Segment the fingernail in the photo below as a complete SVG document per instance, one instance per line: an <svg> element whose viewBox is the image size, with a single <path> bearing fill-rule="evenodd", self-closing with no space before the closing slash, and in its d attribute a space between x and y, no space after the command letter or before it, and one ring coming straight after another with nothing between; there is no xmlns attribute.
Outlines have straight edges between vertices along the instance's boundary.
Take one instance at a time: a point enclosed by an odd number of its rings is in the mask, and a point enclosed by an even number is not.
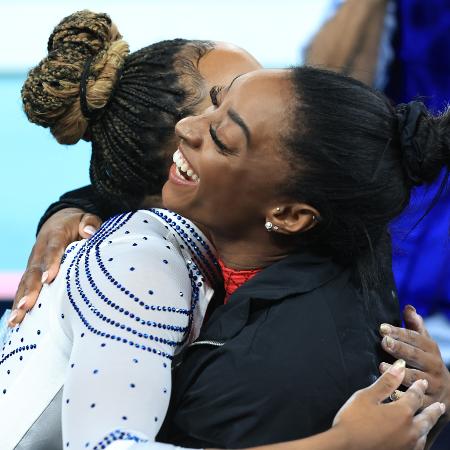
<svg viewBox="0 0 450 450"><path fill-rule="evenodd" d="M384 336L385 344L389 349L393 349L394 345L394 339L393 339L389 336Z"/></svg>
<svg viewBox="0 0 450 450"><path fill-rule="evenodd" d="M440 403L440 408L442 413L445 413L446 409L446 407L444 403Z"/></svg>
<svg viewBox="0 0 450 450"><path fill-rule="evenodd" d="M391 330L391 328L388 324L384 323L380 325L380 330L381 334L385 335L390 334Z"/></svg>
<svg viewBox="0 0 450 450"><path fill-rule="evenodd" d="M41 279L41 283L44 284L48 278L49 274L49 273L50 272L46 271L44 272L43 273Z"/></svg>
<svg viewBox="0 0 450 450"><path fill-rule="evenodd" d="M412 312L416 312L416 309L411 305L406 305L405 308L406 309L410 310Z"/></svg>
<svg viewBox="0 0 450 450"><path fill-rule="evenodd" d="M85 227L84 227L83 231L88 234L92 236L93 235L94 235L97 230L93 226L89 225Z"/></svg>
<svg viewBox="0 0 450 450"><path fill-rule="evenodd" d="M423 379L421 380L423 385L425 389L425 391L428 387L428 381L425 379Z"/></svg>
<svg viewBox="0 0 450 450"><path fill-rule="evenodd" d="M382 371L386 371L390 366L387 363L383 362L380 365L380 367Z"/></svg>
<svg viewBox="0 0 450 450"><path fill-rule="evenodd" d="M27 300L27 296L23 296L25 297L22 297L20 301L19 300L17 308L19 309L22 309L24 305L26 305Z"/></svg>
<svg viewBox="0 0 450 450"><path fill-rule="evenodd" d="M401 374L406 365L405 361L403 359L399 359L390 367L389 372L395 375Z"/></svg>
<svg viewBox="0 0 450 450"><path fill-rule="evenodd" d="M13 310L12 313L11 313L8 321L11 326L14 326L14 321L16 318L18 314L17 310Z"/></svg>

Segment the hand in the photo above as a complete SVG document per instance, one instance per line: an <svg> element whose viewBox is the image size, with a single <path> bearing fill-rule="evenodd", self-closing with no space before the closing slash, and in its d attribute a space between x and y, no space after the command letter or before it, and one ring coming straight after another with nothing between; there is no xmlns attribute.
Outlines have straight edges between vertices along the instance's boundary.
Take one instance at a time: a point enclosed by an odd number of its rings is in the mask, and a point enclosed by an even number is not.
<svg viewBox="0 0 450 450"><path fill-rule="evenodd" d="M407 368L405 378L402 384L410 387L417 379L426 379L429 384L424 401L425 407L437 401L445 404L448 412L450 408L450 373L442 359L438 346L428 333L422 318L411 305L407 305L404 310L404 319L407 329L400 328L385 324L380 325L380 331L383 336L382 345L385 351L397 358L403 358L411 368ZM391 366L383 362L380 366L380 372L384 372ZM447 411L444 418L446 422L450 421L450 416Z"/></svg>
<svg viewBox="0 0 450 450"><path fill-rule="evenodd" d="M335 417L333 424L333 429L340 430L346 441L345 448L349 450L376 450L387 448L391 450L422 450L425 445L428 433L445 411L445 405L436 402L415 416L415 413L422 407L426 388L428 383L423 380L416 381L403 395L398 401L390 403L382 403L401 384L405 374L405 361L399 360L384 373L377 381L367 388L356 392L344 405Z"/></svg>
<svg viewBox="0 0 450 450"><path fill-rule="evenodd" d="M14 326L22 321L27 311L33 307L44 283L51 283L58 273L61 259L67 246L71 243L82 238L90 238L101 224L100 218L76 208L66 208L52 215L43 225L38 235L27 264L27 268L20 282L15 298L11 315L9 319L9 325Z"/></svg>

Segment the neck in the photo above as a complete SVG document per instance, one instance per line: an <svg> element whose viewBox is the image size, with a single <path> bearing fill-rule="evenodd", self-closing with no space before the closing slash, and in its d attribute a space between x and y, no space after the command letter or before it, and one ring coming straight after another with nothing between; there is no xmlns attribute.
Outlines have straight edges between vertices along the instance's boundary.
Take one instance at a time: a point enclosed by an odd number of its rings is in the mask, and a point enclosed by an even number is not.
<svg viewBox="0 0 450 450"><path fill-rule="evenodd" d="M230 268L241 270L250 269L259 269L264 268L286 257L290 253L288 250L289 246L285 245L281 245L279 236L275 236L263 231L263 233L258 233L255 237L245 236L225 237L212 233L211 239L224 265Z"/></svg>

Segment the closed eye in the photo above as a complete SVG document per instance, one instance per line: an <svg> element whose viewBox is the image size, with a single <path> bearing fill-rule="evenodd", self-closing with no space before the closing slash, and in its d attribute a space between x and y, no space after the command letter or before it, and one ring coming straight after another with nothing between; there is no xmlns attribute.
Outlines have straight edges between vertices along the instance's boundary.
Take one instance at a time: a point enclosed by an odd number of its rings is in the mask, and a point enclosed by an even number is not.
<svg viewBox="0 0 450 450"><path fill-rule="evenodd" d="M227 147L218 137L215 130L213 128L211 124L209 127L209 131L212 139L218 148L220 152L221 153L227 155L235 155L236 153L232 150Z"/></svg>

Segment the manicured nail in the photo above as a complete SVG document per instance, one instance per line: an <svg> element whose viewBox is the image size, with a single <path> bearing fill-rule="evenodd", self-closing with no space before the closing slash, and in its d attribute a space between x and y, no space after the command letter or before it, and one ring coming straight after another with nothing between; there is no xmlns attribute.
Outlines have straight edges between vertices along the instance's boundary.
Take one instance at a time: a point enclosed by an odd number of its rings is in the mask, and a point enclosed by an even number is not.
<svg viewBox="0 0 450 450"><path fill-rule="evenodd" d="M13 310L12 313L11 313L8 321L11 326L13 326L15 325L14 322L18 314L17 310Z"/></svg>
<svg viewBox="0 0 450 450"><path fill-rule="evenodd" d="M393 339L389 336L384 336L385 344L388 348L392 350L394 346L394 339Z"/></svg>
<svg viewBox="0 0 450 450"><path fill-rule="evenodd" d="M387 335L391 333L391 328L388 324L384 323L380 325L380 331L382 335Z"/></svg>
<svg viewBox="0 0 450 450"><path fill-rule="evenodd" d="M87 226L82 230L86 233L92 236L93 235L94 235L97 230L93 226L89 225Z"/></svg>
<svg viewBox="0 0 450 450"><path fill-rule="evenodd" d="M50 272L46 271L44 272L43 273L41 279L41 283L44 284L48 278L49 274L49 273Z"/></svg>
<svg viewBox="0 0 450 450"><path fill-rule="evenodd" d="M444 403L440 403L440 408L442 413L445 413L446 409L446 407Z"/></svg>
<svg viewBox="0 0 450 450"><path fill-rule="evenodd" d="M389 368L389 372L394 374L395 375L401 374L406 365L405 361L403 359L399 359Z"/></svg>
<svg viewBox="0 0 450 450"><path fill-rule="evenodd" d="M18 303L17 307L18 309L22 309L26 304L27 300L27 296L23 296L25 297L22 297L20 301Z"/></svg>

